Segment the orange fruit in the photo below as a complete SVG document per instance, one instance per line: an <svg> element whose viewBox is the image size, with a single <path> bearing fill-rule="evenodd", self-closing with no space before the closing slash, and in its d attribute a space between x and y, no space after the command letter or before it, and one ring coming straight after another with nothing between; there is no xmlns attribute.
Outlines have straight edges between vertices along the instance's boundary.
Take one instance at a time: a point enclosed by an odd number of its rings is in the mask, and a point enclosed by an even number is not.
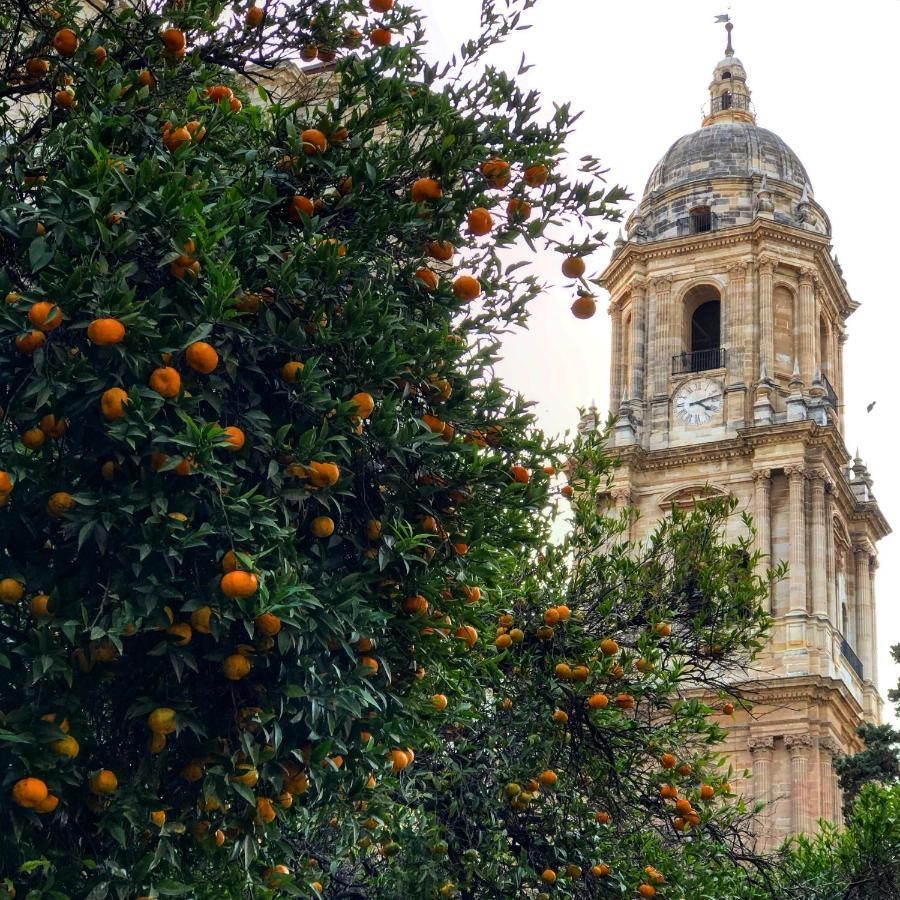
<svg viewBox="0 0 900 900"><path fill-rule="evenodd" d="M9 494L13 489L13 483L7 471L0 470L0 494Z"/></svg>
<svg viewBox="0 0 900 900"><path fill-rule="evenodd" d="M180 646L184 646L191 642L192 636L192 630L190 625L186 623L181 622L172 624L167 630L167 633L175 639L174 643Z"/></svg>
<svg viewBox="0 0 900 900"><path fill-rule="evenodd" d="M667 623L663 622L659 622L654 626L654 630L657 635L661 637L667 637L671 635L671 626Z"/></svg>
<svg viewBox="0 0 900 900"><path fill-rule="evenodd" d="M414 203L420 203L429 200L435 200L441 198L443 195L442 189L437 181L431 178L419 178L413 184L411 190L411 198Z"/></svg>
<svg viewBox="0 0 900 900"><path fill-rule="evenodd" d="M586 270L586 265L583 258L574 256L570 256L565 259L562 264L562 271L565 276L572 279L577 279L582 277Z"/></svg>
<svg viewBox="0 0 900 900"><path fill-rule="evenodd" d="M301 139L305 155L313 155L325 152L328 146L326 137L320 130L314 129L307 129L302 132Z"/></svg>
<svg viewBox="0 0 900 900"><path fill-rule="evenodd" d="M619 651L619 646L616 641L608 638L601 641L600 646L601 653L605 656L615 656Z"/></svg>
<svg viewBox="0 0 900 900"><path fill-rule="evenodd" d="M78 742L71 734L50 743L50 750L57 755L73 758L77 757L80 751L80 747Z"/></svg>
<svg viewBox="0 0 900 900"><path fill-rule="evenodd" d="M17 781L12 790L13 801L18 805L25 808L34 808L47 799L48 795L48 789L46 783L39 778L27 777Z"/></svg>
<svg viewBox="0 0 900 900"><path fill-rule="evenodd" d="M436 710L443 711L448 706L448 698L443 694L435 694L432 698L432 704Z"/></svg>
<svg viewBox="0 0 900 900"><path fill-rule="evenodd" d="M707 784L702 784L700 788L700 796L702 800L707 801L711 800L715 794L715 789L711 785Z"/></svg>
<svg viewBox="0 0 900 900"><path fill-rule="evenodd" d="M622 709L631 709L635 707L636 703L634 697L626 693L622 693L616 696L615 702L617 706Z"/></svg>
<svg viewBox="0 0 900 900"><path fill-rule="evenodd" d="M318 538L328 538L334 533L335 525L334 520L327 516L317 516L312 520L310 528L313 535Z"/></svg>
<svg viewBox="0 0 900 900"><path fill-rule="evenodd" d="M170 152L174 152L183 145L191 142L191 133L187 128L182 126L168 131L164 134L163 143ZM183 266L177 266L175 261L171 266L173 272L178 278L183 278L187 267Z"/></svg>
<svg viewBox="0 0 900 900"><path fill-rule="evenodd" d="M271 613L265 613L255 617L255 625L257 630L263 635L272 636L276 635L280 632L282 625L281 619L278 616Z"/></svg>
<svg viewBox="0 0 900 900"><path fill-rule="evenodd" d="M572 313L577 319L586 320L591 318L595 315L597 307L596 302L592 296L584 294L578 296L571 306Z"/></svg>
<svg viewBox="0 0 900 900"><path fill-rule="evenodd" d="M391 42L392 38L392 34L389 29L382 27L376 27L370 34L370 39L373 45L377 47L387 47Z"/></svg>
<svg viewBox="0 0 900 900"><path fill-rule="evenodd" d="M540 877L542 882L549 885L555 884L557 880L557 875L555 871L551 868L547 868L542 872Z"/></svg>
<svg viewBox="0 0 900 900"><path fill-rule="evenodd" d="M677 765L677 760L675 756L669 753L664 753L660 758L660 763L664 769L672 769Z"/></svg>
<svg viewBox="0 0 900 900"><path fill-rule="evenodd" d="M305 196L299 194L292 196L288 210L289 219L294 222L301 222L301 213L311 218L315 212L315 208L312 200Z"/></svg>
<svg viewBox="0 0 900 900"><path fill-rule="evenodd" d="M33 78L38 78L46 74L49 70L50 66L48 61L38 57L27 59L25 66L26 73Z"/></svg>
<svg viewBox="0 0 900 900"><path fill-rule="evenodd" d="M190 475L193 469L193 462L192 457L189 455L182 458L178 464L174 467L173 471L176 475L184 477Z"/></svg>
<svg viewBox="0 0 900 900"><path fill-rule="evenodd" d="M638 888L638 894L642 897L650 898L655 896L657 892L655 887L651 885L646 883L642 883Z"/></svg>
<svg viewBox="0 0 900 900"><path fill-rule="evenodd" d="M264 11L262 8L255 6L251 6L248 10L245 16L245 24L247 28L253 29L258 27L261 23L264 17Z"/></svg>
<svg viewBox="0 0 900 900"><path fill-rule="evenodd" d="M405 612L412 614L424 615L428 612L429 604L425 597L421 595L415 595L406 598L403 603L403 608Z"/></svg>
<svg viewBox="0 0 900 900"><path fill-rule="evenodd" d="M236 426L227 426L224 430L224 434L226 438L229 451L234 452L240 451L244 446L246 438L243 430Z"/></svg>
<svg viewBox="0 0 900 900"><path fill-rule="evenodd" d="M96 64L100 65L106 60L107 56L107 52L105 48L101 46L99 46L94 49L94 59Z"/></svg>
<svg viewBox="0 0 900 900"><path fill-rule="evenodd" d="M734 713L735 709L734 705L730 703L725 703L722 708L722 712L727 715L731 715Z"/></svg>
<svg viewBox="0 0 900 900"><path fill-rule="evenodd" d="M514 222L522 222L526 221L530 218L532 211L531 204L526 201L514 198L509 201L507 208L507 216L509 221Z"/></svg>
<svg viewBox="0 0 900 900"><path fill-rule="evenodd" d="M478 638L478 632L472 625L463 625L458 628L455 634L455 636L463 641L470 650L477 642Z"/></svg>
<svg viewBox="0 0 900 900"><path fill-rule="evenodd" d="M493 218L488 210L480 207L474 209L469 213L467 221L469 232L476 236L483 236L489 233L493 226Z"/></svg>
<svg viewBox="0 0 900 900"><path fill-rule="evenodd" d="M75 102L75 91L70 87L59 90L55 93L54 98L59 106L66 108L71 108Z"/></svg>
<svg viewBox="0 0 900 900"><path fill-rule="evenodd" d="M29 605L29 609L32 615L36 618L41 618L49 616L49 597L45 594L37 594L32 597Z"/></svg>
<svg viewBox="0 0 900 900"><path fill-rule="evenodd" d="M151 712L147 718L147 726L152 733L166 735L173 733L176 729L176 710L166 707L158 707Z"/></svg>
<svg viewBox="0 0 900 900"><path fill-rule="evenodd" d="M233 91L227 85L214 85L206 89L207 98L216 103L220 102L222 100L230 100L233 96Z"/></svg>
<svg viewBox="0 0 900 900"><path fill-rule="evenodd" d="M610 816L608 812L604 811L599 811L595 813L595 821L599 824L604 825L609 824L610 820Z"/></svg>
<svg viewBox="0 0 900 900"><path fill-rule="evenodd" d="M252 596L258 589L258 579L256 574L235 570L224 574L220 583L221 592L230 599L242 599Z"/></svg>
<svg viewBox="0 0 900 900"><path fill-rule="evenodd" d="M370 656L362 656L360 659L360 665L367 670L364 674L368 677L377 674L379 667L379 665L376 659Z"/></svg>
<svg viewBox="0 0 900 900"><path fill-rule="evenodd" d="M659 793L661 798L666 799L673 799L677 798L678 790L675 786L668 784L664 784L660 789Z"/></svg>
<svg viewBox="0 0 900 900"><path fill-rule="evenodd" d="M455 252L453 245L446 241L432 241L426 248L427 255L439 261L445 262L451 260Z"/></svg>
<svg viewBox="0 0 900 900"><path fill-rule="evenodd" d="M415 276L423 285L430 292L437 290L439 283L439 278L434 272L426 267L422 267L416 270Z"/></svg>
<svg viewBox="0 0 900 900"><path fill-rule="evenodd" d="M15 337L15 344L18 350L26 355L30 355L34 353L42 346L46 339L45 334L41 331L32 331L27 334L22 336Z"/></svg>
<svg viewBox="0 0 900 900"><path fill-rule="evenodd" d="M360 392L353 395L351 402L356 406L356 415L363 419L369 418L374 410L375 402L371 394L364 392Z"/></svg>
<svg viewBox="0 0 900 900"><path fill-rule="evenodd" d="M63 315L61 309L55 304L45 301L41 301L32 305L28 315L29 322L36 328L43 332L51 332L61 325L63 320Z"/></svg>
<svg viewBox="0 0 900 900"><path fill-rule="evenodd" d="M281 371L282 378L289 383L296 383L299 374L305 367L303 363L298 361L288 361L282 366Z"/></svg>
<svg viewBox="0 0 900 900"><path fill-rule="evenodd" d="M177 396L181 389L181 377L177 370L170 366L164 366L156 369L152 372L148 383L150 388L158 393L165 398L173 398Z"/></svg>
<svg viewBox="0 0 900 900"><path fill-rule="evenodd" d="M55 492L49 499L47 505L47 510L48 514L55 518L60 518L68 511L75 507L75 499L68 492Z"/></svg>
<svg viewBox="0 0 900 900"><path fill-rule="evenodd" d="M591 867L591 873L596 877L603 877L609 875L611 871L610 867L606 864L598 864Z"/></svg>
<svg viewBox="0 0 900 900"><path fill-rule="evenodd" d="M370 0L370 8L374 11L380 13L387 13L392 9L394 0Z"/></svg>
<svg viewBox="0 0 900 900"><path fill-rule="evenodd" d="M249 673L251 669L251 663L243 654L233 654L226 657L223 662L222 669L223 673L228 680L236 681L246 677Z"/></svg>
<svg viewBox="0 0 900 900"><path fill-rule="evenodd" d="M166 813L162 810L157 810L151 812L149 817L152 823L161 829L165 825L166 819Z"/></svg>
<svg viewBox="0 0 900 900"><path fill-rule="evenodd" d="M567 724L568 720L568 714L563 710L555 710L552 716L554 723L561 725Z"/></svg>
<svg viewBox="0 0 900 900"><path fill-rule="evenodd" d="M597 692L589 697L588 706L592 709L606 709L609 703L609 698L605 694Z"/></svg>
<svg viewBox="0 0 900 900"><path fill-rule="evenodd" d="M510 175L510 164L505 160L494 158L483 163L480 168L481 173L485 178L490 186L494 188L503 188L509 183Z"/></svg>
<svg viewBox="0 0 900 900"><path fill-rule="evenodd" d="M185 357L188 366L198 372L205 374L210 374L217 366L219 362L219 357L217 352L209 343L202 341L197 341L188 346L186 350Z"/></svg>
<svg viewBox="0 0 900 900"><path fill-rule="evenodd" d="M137 77L137 82L144 87L152 88L156 86L156 79L149 70L142 70Z"/></svg>
<svg viewBox="0 0 900 900"><path fill-rule="evenodd" d="M176 28L168 28L162 32L161 39L167 51L177 54L184 50L186 45L185 37L182 31Z"/></svg>
<svg viewBox="0 0 900 900"><path fill-rule="evenodd" d="M380 539L382 531L382 524L380 521L372 519L366 523L366 536L368 540L373 542Z"/></svg>
<svg viewBox="0 0 900 900"><path fill-rule="evenodd" d="M338 481L340 477L340 471L338 466L333 463L327 463L312 461L306 468L306 474L310 481L317 487L334 486Z"/></svg>
<svg viewBox="0 0 900 900"><path fill-rule="evenodd" d="M541 772L538 778L539 783L544 787L554 787L558 781L558 775L552 770L547 769Z"/></svg>
<svg viewBox="0 0 900 900"><path fill-rule="evenodd" d="M25 431L20 437L22 444L27 448L31 450L39 450L46 440L46 435L38 426Z"/></svg>
<svg viewBox="0 0 900 900"><path fill-rule="evenodd" d="M530 474L527 469L519 465L515 465L511 467L510 472L515 482L524 484L528 484L530 480Z"/></svg>
<svg viewBox="0 0 900 900"><path fill-rule="evenodd" d="M24 585L15 579L7 577L0 580L0 602L9 605L17 603L24 595Z"/></svg>
<svg viewBox="0 0 900 900"><path fill-rule="evenodd" d="M125 326L118 320L114 318L100 318L92 321L87 330L87 337L93 344L102 346L120 343L124 338L126 331Z"/></svg>
<svg viewBox="0 0 900 900"><path fill-rule="evenodd" d="M209 623L212 613L210 606L202 606L191 613L190 622L193 629L197 632L202 634L206 634L210 633Z"/></svg>
<svg viewBox="0 0 900 900"><path fill-rule="evenodd" d="M48 796L34 807L35 811L41 814L51 813L55 810L59 802L59 798L49 793Z"/></svg>
<svg viewBox="0 0 900 900"><path fill-rule="evenodd" d="M500 634L495 640L495 647L500 650L506 649L513 644L512 637L508 634Z"/></svg>
<svg viewBox="0 0 900 900"><path fill-rule="evenodd" d="M276 813L271 801L267 798L259 797L256 801L257 816L264 823L271 823L276 817Z"/></svg>
<svg viewBox="0 0 900 900"><path fill-rule="evenodd" d="M111 388L105 390L100 398L100 409L104 417L112 422L125 417L125 404L128 403L128 392L118 388Z"/></svg>
<svg viewBox="0 0 900 900"><path fill-rule="evenodd" d="M73 56L77 50L79 43L77 36L73 30L69 28L62 28L57 31L53 38L53 46L60 56L69 57Z"/></svg>
<svg viewBox="0 0 900 900"><path fill-rule="evenodd" d="M118 788L118 781L116 776L112 771L103 769L91 778L89 784L91 792L97 795L113 794Z"/></svg>
<svg viewBox="0 0 900 900"><path fill-rule="evenodd" d="M524 176L527 185L531 187L536 187L541 186L546 183L549 173L547 167L543 165L534 165L525 169Z"/></svg>
<svg viewBox="0 0 900 900"><path fill-rule="evenodd" d="M472 276L466 275L461 275L453 282L453 290L455 295L461 300L465 302L470 302L479 297L482 291L480 282Z"/></svg>

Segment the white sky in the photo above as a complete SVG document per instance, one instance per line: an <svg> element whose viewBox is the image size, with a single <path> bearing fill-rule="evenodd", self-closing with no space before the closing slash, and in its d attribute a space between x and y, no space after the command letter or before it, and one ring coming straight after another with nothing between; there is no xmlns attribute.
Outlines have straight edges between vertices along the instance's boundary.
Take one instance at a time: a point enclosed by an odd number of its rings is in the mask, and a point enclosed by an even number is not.
<svg viewBox="0 0 900 900"><path fill-rule="evenodd" d="M732 12L736 54L746 66L759 124L776 132L795 150L809 172L816 198L832 219L834 245L852 296L864 305L849 319L845 359L846 444L852 453L857 445L875 480L875 492L884 513L899 531L879 544L881 563L878 575L879 681L883 693L897 684L900 670L890 659L889 646L900 641L900 611L893 592L900 579L900 468L895 468L900 404L897 374L889 360L900 357L897 276L883 283L889 269L896 269L900 192L898 176L897 71L900 1L878 0L855 4L826 0L625 0L541 0L526 18L534 27L517 35L492 61L515 71L523 51L532 66L525 83L543 91L545 103L571 101L575 110L584 110L570 146L572 160L591 152L609 166L611 182L625 185L638 200L653 166L676 138L698 128L713 68L724 53L724 26L714 24L715 14ZM569 291L551 288L535 305L530 331L507 338L501 375L537 405L542 426L553 434L575 426L578 406L588 406L594 397L605 415L608 397L609 325L602 301L597 317L584 323L571 317ZM433 51L442 56L478 32L480 0L418 0L428 17ZM549 253L539 269L547 281L559 284L558 256ZM591 260L595 275L606 265L608 251ZM865 408L870 401L878 403L869 415Z"/></svg>

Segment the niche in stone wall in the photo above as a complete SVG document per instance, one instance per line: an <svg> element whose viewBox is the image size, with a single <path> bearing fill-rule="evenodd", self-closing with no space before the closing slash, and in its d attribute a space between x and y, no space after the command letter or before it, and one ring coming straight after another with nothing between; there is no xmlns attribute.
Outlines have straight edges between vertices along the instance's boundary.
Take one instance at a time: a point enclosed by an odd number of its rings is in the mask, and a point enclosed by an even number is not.
<svg viewBox="0 0 900 900"><path fill-rule="evenodd" d="M789 378L793 372L795 355L794 340L795 317L794 310L794 294L787 288L780 285L774 289L773 298L774 333L774 358L775 374Z"/></svg>

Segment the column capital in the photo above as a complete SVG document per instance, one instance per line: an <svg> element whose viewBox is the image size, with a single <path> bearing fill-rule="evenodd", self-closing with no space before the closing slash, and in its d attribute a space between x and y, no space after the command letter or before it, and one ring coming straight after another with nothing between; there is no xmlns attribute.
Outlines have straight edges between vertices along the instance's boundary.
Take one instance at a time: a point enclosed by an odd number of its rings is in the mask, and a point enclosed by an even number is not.
<svg viewBox="0 0 900 900"><path fill-rule="evenodd" d="M762 469L755 469L752 474L752 477L755 482L770 482L772 475L772 469L764 468Z"/></svg>
<svg viewBox="0 0 900 900"><path fill-rule="evenodd" d="M767 735L760 735L758 736L751 736L748 741L748 747L751 753L755 755L758 753L771 752L774 748L774 737Z"/></svg>
<svg viewBox="0 0 900 900"><path fill-rule="evenodd" d="M773 256L766 254L757 257L756 263L758 270L762 273L768 274L770 275L774 273L777 263L777 259Z"/></svg>
<svg viewBox="0 0 900 900"><path fill-rule="evenodd" d="M805 466L798 464L784 466L784 472L787 477L792 480L798 481L806 477L807 470Z"/></svg>
<svg viewBox="0 0 900 900"><path fill-rule="evenodd" d="M650 281L651 286L656 293L668 292L671 288L674 279L672 275L658 275L651 278Z"/></svg>
<svg viewBox="0 0 900 900"><path fill-rule="evenodd" d="M646 292L649 284L649 279L642 275L634 277L631 282L630 285L632 291Z"/></svg>
<svg viewBox="0 0 900 900"><path fill-rule="evenodd" d="M818 280L816 271L811 268L804 268L800 270L799 277L799 282L801 286L805 286L810 285L815 286Z"/></svg>
<svg viewBox="0 0 900 900"><path fill-rule="evenodd" d="M857 561L861 561L864 557L868 557L870 564L877 556L875 548L871 542L866 538L854 541L853 546L853 551Z"/></svg>
<svg viewBox="0 0 900 900"><path fill-rule="evenodd" d="M786 735L784 739L785 746L789 752L792 758L802 755L808 749L812 746L812 740L810 734L806 733Z"/></svg>
<svg viewBox="0 0 900 900"><path fill-rule="evenodd" d="M827 471L824 467L815 466L817 467L811 467L806 470L806 477L813 483L815 487L821 487L823 490L829 483L829 479Z"/></svg>
<svg viewBox="0 0 900 900"><path fill-rule="evenodd" d="M610 491L610 496L617 506L620 505L630 505L632 498L632 491L628 488L616 488Z"/></svg>
<svg viewBox="0 0 900 900"><path fill-rule="evenodd" d="M738 280L746 277L748 266L746 262L733 262L727 268L727 272L731 280Z"/></svg>
<svg viewBox="0 0 900 900"><path fill-rule="evenodd" d="M818 743L819 749L827 753L836 758L837 756L841 755L841 751L840 747L834 739L828 736L819 737Z"/></svg>

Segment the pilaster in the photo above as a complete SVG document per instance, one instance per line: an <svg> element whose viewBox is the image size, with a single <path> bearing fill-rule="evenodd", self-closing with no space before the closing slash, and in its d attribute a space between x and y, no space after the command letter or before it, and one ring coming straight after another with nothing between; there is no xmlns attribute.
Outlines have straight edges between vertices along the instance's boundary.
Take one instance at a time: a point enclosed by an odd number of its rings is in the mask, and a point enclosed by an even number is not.
<svg viewBox="0 0 900 900"><path fill-rule="evenodd" d="M758 258L757 265L759 300L760 329L759 334L759 353L761 370L770 378L774 371L774 328L773 285L776 262L772 256L763 255Z"/></svg>
<svg viewBox="0 0 900 900"><path fill-rule="evenodd" d="M631 385L628 397L638 403L643 402L645 391L646 356L646 306L647 284L645 278L634 279L632 284L631 313L632 330L631 345Z"/></svg>
<svg viewBox="0 0 900 900"><path fill-rule="evenodd" d="M796 834L810 833L812 821L810 803L812 786L807 778L808 760L812 744L810 734L788 734L783 741L790 757L791 773L791 799L792 832Z"/></svg>
<svg viewBox="0 0 900 900"><path fill-rule="evenodd" d="M815 312L815 273L809 269L805 269L800 273L799 284L799 314L795 323L800 371L800 377L804 385L808 388L812 383L815 364L815 343L814 330L818 330Z"/></svg>
<svg viewBox="0 0 900 900"><path fill-rule="evenodd" d="M816 469L809 472L811 495L811 517L810 530L811 544L810 563L811 569L810 574L813 615L828 617L827 558L826 514L825 514L826 474L824 470Z"/></svg>
<svg viewBox="0 0 900 900"><path fill-rule="evenodd" d="M806 560L805 469L801 466L793 466L784 468L789 482L789 593L790 597L789 614L798 615L807 613L806 590Z"/></svg>
<svg viewBox="0 0 900 900"><path fill-rule="evenodd" d="M759 559L757 574L768 582L767 571L772 566L771 551L771 469L758 469L753 472L754 486L754 525L756 529L756 548L763 556ZM767 613L771 613L771 583L763 601L764 608Z"/></svg>

